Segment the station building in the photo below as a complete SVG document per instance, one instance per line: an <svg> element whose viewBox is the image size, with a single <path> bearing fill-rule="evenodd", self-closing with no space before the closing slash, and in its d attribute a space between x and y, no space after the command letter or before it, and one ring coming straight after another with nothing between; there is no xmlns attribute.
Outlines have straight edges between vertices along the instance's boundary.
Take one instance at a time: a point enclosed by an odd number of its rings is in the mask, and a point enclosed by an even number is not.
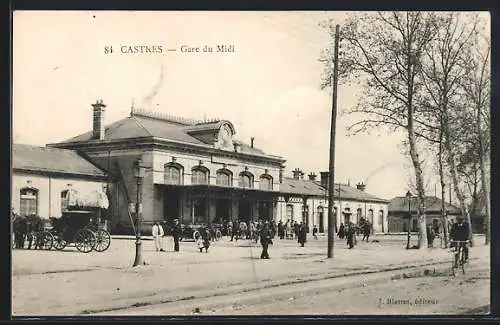
<svg viewBox="0 0 500 325"><path fill-rule="evenodd" d="M132 233L133 214L131 208L140 196L145 231L149 232L154 221L171 221L177 218L183 223L222 223L237 219L245 221L258 219L275 220L299 220L305 222L311 230L316 224L321 232L326 232L328 208L327 191L328 173L321 173L321 181L316 181L312 174L305 180L302 172L296 169L292 177L284 177L285 160L280 156L270 155L255 147L253 137L248 144L235 138L236 130L229 120L191 120L136 108L132 108L129 116L105 126L104 121L105 104L98 100L92 107L93 121L91 130L62 142L49 144L44 148L37 148L48 156L43 159L33 156L25 158L26 162L38 161L38 175L48 181L51 171L42 169L56 161L59 171L66 172L57 187L50 190L50 198L40 190L48 185L32 183L31 188L39 192L37 213L42 217L57 216L60 209L53 198L73 185L81 188L96 187L104 191L109 201L107 212L110 217L109 227L113 233ZM376 232L387 232L387 201L365 193L363 183L354 188L345 184L336 184L335 212L337 225L348 220L356 222L365 216L373 225ZM26 182L21 176L22 169L15 165L21 158L19 150L13 150L15 184ZM13 189L13 206L17 208L22 185L16 185ZM73 166L85 166L85 171L74 170ZM138 170L142 171L139 186L137 175Z"/></svg>

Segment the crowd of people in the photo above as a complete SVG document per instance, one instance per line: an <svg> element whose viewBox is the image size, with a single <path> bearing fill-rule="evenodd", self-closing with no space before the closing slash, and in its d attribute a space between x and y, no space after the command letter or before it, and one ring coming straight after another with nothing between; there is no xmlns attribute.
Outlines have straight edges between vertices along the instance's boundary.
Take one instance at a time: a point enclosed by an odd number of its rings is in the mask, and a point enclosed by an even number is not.
<svg viewBox="0 0 500 325"><path fill-rule="evenodd" d="M290 220L277 222L259 219L254 221L245 221L241 220L229 221L224 227L224 233L231 241L241 239L249 239L256 242L260 241L262 248L261 259L270 259L268 249L276 235L280 240L295 239L302 248L307 241L308 227L305 223ZM29 250L32 246L36 249L38 245L35 234L42 226L41 218L34 216L21 217L12 212L11 217L13 236L15 248L24 248L27 240ZM345 240L349 250L357 246L357 235L363 234L362 240L368 242L373 226L364 218L357 224L350 221L341 224L335 231L339 239ZM449 225L449 236L451 243L450 248L457 242L466 242L469 238L469 227L462 216L458 216L455 222ZM194 240L201 254L204 249L207 254L211 243L215 239L213 226L202 226L197 229L199 236ZM164 240L169 225L165 221L153 223L152 234L156 251L162 252L166 251ZM175 219L169 230L174 242L173 251L179 252L179 243L183 235L182 227L178 219ZM440 237L442 233L439 224L427 225L427 241L428 247L433 247L433 242L436 237ZM315 224L312 231L313 238L317 241L318 228ZM464 250L466 258L468 257L468 250L465 245Z"/></svg>

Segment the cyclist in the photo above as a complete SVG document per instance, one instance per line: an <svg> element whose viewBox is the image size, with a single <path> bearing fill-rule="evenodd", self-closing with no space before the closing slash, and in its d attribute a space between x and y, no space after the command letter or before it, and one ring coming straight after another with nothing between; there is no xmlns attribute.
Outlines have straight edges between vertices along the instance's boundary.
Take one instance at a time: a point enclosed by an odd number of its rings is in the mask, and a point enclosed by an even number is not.
<svg viewBox="0 0 500 325"><path fill-rule="evenodd" d="M454 247L457 243L452 242L454 241L459 241L462 243L458 243L463 247L463 253L466 262L468 258L468 248L465 242L469 240L469 229L468 225L464 220L463 216L457 216L456 221L452 226L450 232L450 240L452 241L450 247ZM457 245L457 250L459 247Z"/></svg>

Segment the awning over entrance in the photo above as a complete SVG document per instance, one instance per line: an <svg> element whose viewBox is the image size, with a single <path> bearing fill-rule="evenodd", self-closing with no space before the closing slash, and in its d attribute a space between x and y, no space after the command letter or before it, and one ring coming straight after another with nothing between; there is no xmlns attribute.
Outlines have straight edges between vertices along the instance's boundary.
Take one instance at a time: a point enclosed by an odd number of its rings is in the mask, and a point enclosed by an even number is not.
<svg viewBox="0 0 500 325"><path fill-rule="evenodd" d="M105 193L101 190L91 189L93 190L78 189L72 188L67 190L68 191L64 199L68 207L91 208L97 208L108 209L109 205L108 199Z"/></svg>

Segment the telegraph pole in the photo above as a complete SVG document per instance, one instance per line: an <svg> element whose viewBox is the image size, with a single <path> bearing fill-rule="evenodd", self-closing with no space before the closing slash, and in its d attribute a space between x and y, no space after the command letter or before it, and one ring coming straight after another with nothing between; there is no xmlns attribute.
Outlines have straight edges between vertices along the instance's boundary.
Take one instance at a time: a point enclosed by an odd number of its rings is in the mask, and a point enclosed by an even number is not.
<svg viewBox="0 0 500 325"><path fill-rule="evenodd" d="M338 58L339 36L339 26L337 23L335 31L334 54L334 62L332 86L333 86L332 103L331 129L330 144L329 171L328 192L328 247L327 258L332 258L334 245L335 227L336 222L334 212L334 194L335 190L334 186L335 148L336 118L337 114L337 94L338 72Z"/></svg>

